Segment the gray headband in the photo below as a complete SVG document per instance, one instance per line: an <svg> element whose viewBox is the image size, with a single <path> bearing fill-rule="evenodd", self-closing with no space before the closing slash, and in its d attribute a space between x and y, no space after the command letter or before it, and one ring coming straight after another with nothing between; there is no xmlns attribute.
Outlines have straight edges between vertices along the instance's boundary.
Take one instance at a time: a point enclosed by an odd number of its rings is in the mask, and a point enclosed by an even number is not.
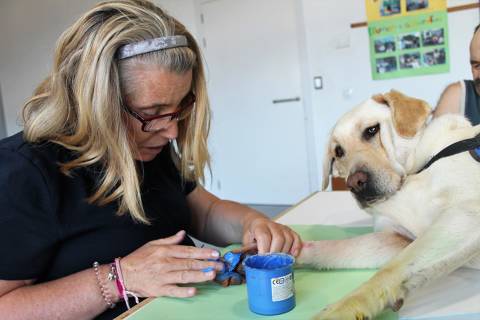
<svg viewBox="0 0 480 320"><path fill-rule="evenodd" d="M134 43L121 46L117 51L117 57L119 60L128 58L145 53L157 51L166 49L171 48L188 46L188 42L186 37L182 35L178 35L174 36L168 36L151 39L146 40Z"/></svg>

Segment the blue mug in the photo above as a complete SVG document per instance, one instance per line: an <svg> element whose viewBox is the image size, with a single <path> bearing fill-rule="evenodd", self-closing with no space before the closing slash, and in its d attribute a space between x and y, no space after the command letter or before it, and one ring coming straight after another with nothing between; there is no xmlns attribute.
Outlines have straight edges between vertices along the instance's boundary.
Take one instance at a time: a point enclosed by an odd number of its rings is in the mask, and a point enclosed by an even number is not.
<svg viewBox="0 0 480 320"><path fill-rule="evenodd" d="M247 257L243 263L246 277L247 290L249 307L252 312L263 315L276 315L290 311L295 307L295 295L293 265L295 261L293 256L281 253L273 253L264 255L254 255Z"/></svg>

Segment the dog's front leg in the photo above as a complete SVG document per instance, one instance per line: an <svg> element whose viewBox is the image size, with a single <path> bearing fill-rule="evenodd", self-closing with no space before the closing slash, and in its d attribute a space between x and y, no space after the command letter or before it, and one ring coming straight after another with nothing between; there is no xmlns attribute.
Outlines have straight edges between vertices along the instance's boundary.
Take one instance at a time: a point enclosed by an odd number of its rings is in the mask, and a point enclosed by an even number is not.
<svg viewBox="0 0 480 320"><path fill-rule="evenodd" d="M386 308L391 308L396 311L400 308L409 292L436 278L446 275L464 264L480 252L480 214L472 209L466 209L460 213L457 208L444 212L426 232L408 246L396 257L387 264L369 280L343 299L323 310L315 319L326 320L372 319Z"/></svg>
<svg viewBox="0 0 480 320"><path fill-rule="evenodd" d="M346 239L336 240L304 241L300 256L295 259L298 266L308 266L320 269L338 269L345 268L349 269L356 268L379 268L395 256L412 241L397 233L391 232L377 232Z"/></svg>

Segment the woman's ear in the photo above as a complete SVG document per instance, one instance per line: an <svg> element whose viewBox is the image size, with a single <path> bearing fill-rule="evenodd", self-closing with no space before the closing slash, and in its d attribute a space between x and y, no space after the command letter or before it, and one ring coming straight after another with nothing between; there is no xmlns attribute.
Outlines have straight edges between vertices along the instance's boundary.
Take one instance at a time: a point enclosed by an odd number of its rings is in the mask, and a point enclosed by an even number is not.
<svg viewBox="0 0 480 320"><path fill-rule="evenodd" d="M395 90L392 90L388 93L372 97L376 102L385 103L392 109L392 120L395 129L400 136L404 138L413 138L419 130L425 125L431 112L431 108L428 103L422 100L410 97L407 96Z"/></svg>

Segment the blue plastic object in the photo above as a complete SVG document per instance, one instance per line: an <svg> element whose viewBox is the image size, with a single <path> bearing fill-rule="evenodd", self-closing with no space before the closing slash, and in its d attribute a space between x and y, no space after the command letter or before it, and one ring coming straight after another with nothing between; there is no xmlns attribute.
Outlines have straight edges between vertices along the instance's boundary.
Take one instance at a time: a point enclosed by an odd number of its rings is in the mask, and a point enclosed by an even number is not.
<svg viewBox="0 0 480 320"><path fill-rule="evenodd" d="M230 252L226 252L223 257L225 265L226 265L226 270L230 272L234 270L237 266L240 261L242 253L235 253L228 251Z"/></svg>
<svg viewBox="0 0 480 320"><path fill-rule="evenodd" d="M238 283L242 283L242 275L235 271L239 263L240 263L242 254L238 253L230 252L230 251L225 253L223 257L219 259L224 265L223 271L217 273L216 277L216 281L221 282L228 278L233 279Z"/></svg>
<svg viewBox="0 0 480 320"><path fill-rule="evenodd" d="M247 257L243 263L245 269L247 286L249 307L252 312L263 315L275 315L287 312L291 310L295 307L295 299L294 280L293 265L295 261L294 257L290 255L281 253L275 253L266 255L254 255Z"/></svg>

